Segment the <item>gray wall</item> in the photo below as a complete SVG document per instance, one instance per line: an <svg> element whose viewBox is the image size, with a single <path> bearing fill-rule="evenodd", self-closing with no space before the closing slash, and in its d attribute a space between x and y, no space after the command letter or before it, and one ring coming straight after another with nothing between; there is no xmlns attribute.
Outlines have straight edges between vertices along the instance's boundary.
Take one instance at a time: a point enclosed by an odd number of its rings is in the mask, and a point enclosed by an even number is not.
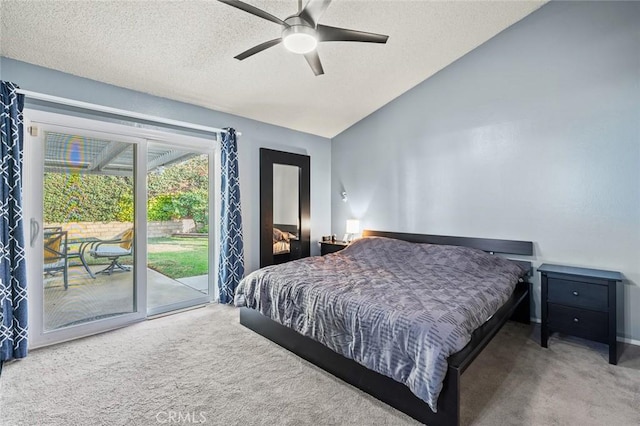
<svg viewBox="0 0 640 426"><path fill-rule="evenodd" d="M167 118L215 127L233 127L242 133L238 140L240 180L245 246L245 264L248 272L259 268L259 148L263 147L309 155L311 159L311 224L312 254L320 254L317 242L320 236L328 233L330 229L330 212L327 207L330 201L330 175L331 143L328 139L267 124L253 120L149 95L17 61L7 58L0 58L0 78L17 83L23 89Z"/></svg>
<svg viewBox="0 0 640 426"><path fill-rule="evenodd" d="M361 228L535 241L535 265L544 262L617 270L624 274L624 303L619 312L619 335L640 340L640 178L640 2L553 2L543 7L333 139L332 144L332 232L342 235L347 218L361 219ZM539 316L539 278L535 275L535 316ZM348 192L348 203L339 200L343 188Z"/></svg>

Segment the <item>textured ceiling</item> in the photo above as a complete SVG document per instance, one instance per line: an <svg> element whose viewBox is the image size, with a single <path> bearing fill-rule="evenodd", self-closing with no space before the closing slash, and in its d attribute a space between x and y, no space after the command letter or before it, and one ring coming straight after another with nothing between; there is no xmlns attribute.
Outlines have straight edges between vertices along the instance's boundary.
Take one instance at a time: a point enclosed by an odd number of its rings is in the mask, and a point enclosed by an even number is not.
<svg viewBox="0 0 640 426"><path fill-rule="evenodd" d="M318 49L326 74L315 78L303 57L288 52L280 45L240 62L232 57L252 46L279 36L281 27L216 1L1 1L0 55L127 88L198 105L326 137L334 136L427 78L541 6L545 1L455 1L443 2L421 1L361 1L335 0L320 20L324 24L390 35L387 45L359 43L322 43ZM297 0L277 1L245 0L281 18L294 14L297 9Z"/></svg>

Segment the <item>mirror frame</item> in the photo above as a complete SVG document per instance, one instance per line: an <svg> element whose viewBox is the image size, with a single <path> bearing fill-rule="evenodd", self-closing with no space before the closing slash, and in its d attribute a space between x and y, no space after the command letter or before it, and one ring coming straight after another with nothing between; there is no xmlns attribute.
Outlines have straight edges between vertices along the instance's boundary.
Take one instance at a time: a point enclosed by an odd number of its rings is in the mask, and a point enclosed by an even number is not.
<svg viewBox="0 0 640 426"><path fill-rule="evenodd" d="M301 246L301 258L310 257L310 156L297 154L264 148L260 148L260 268L274 264L273 245L273 164L280 164L300 167L299 184L299 212L300 234L299 239Z"/></svg>

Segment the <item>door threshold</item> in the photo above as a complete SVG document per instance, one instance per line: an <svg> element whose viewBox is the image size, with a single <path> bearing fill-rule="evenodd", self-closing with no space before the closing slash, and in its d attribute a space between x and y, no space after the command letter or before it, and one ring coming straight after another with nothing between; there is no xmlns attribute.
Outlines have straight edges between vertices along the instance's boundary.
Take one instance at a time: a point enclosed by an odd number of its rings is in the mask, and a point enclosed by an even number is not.
<svg viewBox="0 0 640 426"><path fill-rule="evenodd" d="M146 320L152 320L167 316L189 311L206 307L209 303L204 303L206 304L199 304L192 306L174 310L156 314L147 316Z"/></svg>

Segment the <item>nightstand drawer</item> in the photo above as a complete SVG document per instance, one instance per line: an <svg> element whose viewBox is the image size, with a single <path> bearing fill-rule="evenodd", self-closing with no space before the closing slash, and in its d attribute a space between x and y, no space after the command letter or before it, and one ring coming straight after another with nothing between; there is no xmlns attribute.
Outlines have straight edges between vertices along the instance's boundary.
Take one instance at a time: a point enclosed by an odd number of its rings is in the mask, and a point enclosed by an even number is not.
<svg viewBox="0 0 640 426"><path fill-rule="evenodd" d="M548 301L559 304L596 310L606 312L608 311L608 287L606 286L575 281L566 280L555 278L549 278L548 297Z"/></svg>
<svg viewBox="0 0 640 426"><path fill-rule="evenodd" d="M603 312L599 312L569 307L548 303L548 317L547 322L550 329L575 336L606 343L608 338L608 314Z"/></svg>

